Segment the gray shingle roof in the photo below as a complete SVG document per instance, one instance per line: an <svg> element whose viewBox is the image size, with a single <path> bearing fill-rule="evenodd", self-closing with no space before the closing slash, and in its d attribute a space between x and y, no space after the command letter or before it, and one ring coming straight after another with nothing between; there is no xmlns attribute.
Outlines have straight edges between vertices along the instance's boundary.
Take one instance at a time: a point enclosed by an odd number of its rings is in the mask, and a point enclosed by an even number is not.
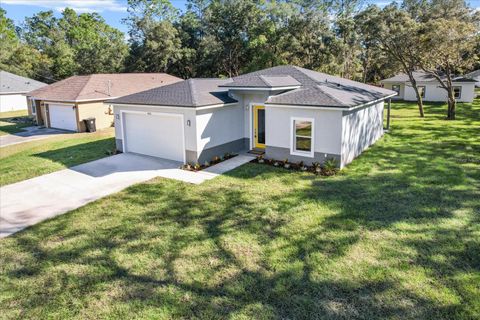
<svg viewBox="0 0 480 320"><path fill-rule="evenodd" d="M476 70L472 72L465 75L464 77L469 79L473 79L477 81L480 81L480 69Z"/></svg>
<svg viewBox="0 0 480 320"><path fill-rule="evenodd" d="M42 87L47 86L47 84L31 79L4 71L0 71L0 93L25 93Z"/></svg>
<svg viewBox="0 0 480 320"><path fill-rule="evenodd" d="M348 108L393 95L395 92L390 90L322 73L294 66L285 65L258 71L252 74L277 75L288 74L300 82L303 87L277 96L271 96L266 104L306 105L312 106Z"/></svg>
<svg viewBox="0 0 480 320"><path fill-rule="evenodd" d="M229 91L218 86L232 81L229 79L191 79L137 93L111 100L108 102L123 104L135 104L152 105L169 106L196 107L220 104L238 102L227 95Z"/></svg>
<svg viewBox="0 0 480 320"><path fill-rule="evenodd" d="M275 75L271 76L267 75L252 75L246 74L248 75L233 78L233 81L221 86L224 87L228 87L233 88L237 87L248 88L267 88L288 87L292 87L299 86L302 84L290 75Z"/></svg>
<svg viewBox="0 0 480 320"><path fill-rule="evenodd" d="M419 82L437 82L437 80L430 74L423 71L414 71L413 74L414 79ZM408 75L404 73L400 73L390 78L385 79L380 81L383 82L410 82ZM468 78L467 76L460 76L453 78L453 81L458 82L472 82L473 80Z"/></svg>
<svg viewBox="0 0 480 320"><path fill-rule="evenodd" d="M232 79L192 79L158 88L111 100L112 103L127 104L136 104L191 107L196 107L217 104L237 102L228 95L228 90L237 87L244 87L248 88L255 87L267 88L284 87L294 87L294 89L275 96L271 96L266 104L306 105L311 106L348 108L397 94L394 91L357 82L298 67L285 65L262 70L239 76Z"/></svg>

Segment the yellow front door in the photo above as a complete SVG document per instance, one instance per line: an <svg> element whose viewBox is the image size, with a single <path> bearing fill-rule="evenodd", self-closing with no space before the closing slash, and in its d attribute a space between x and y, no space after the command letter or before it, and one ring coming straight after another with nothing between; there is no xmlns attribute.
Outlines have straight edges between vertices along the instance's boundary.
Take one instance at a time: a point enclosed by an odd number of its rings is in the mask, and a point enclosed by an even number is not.
<svg viewBox="0 0 480 320"><path fill-rule="evenodd" d="M265 147L265 107L263 106L253 106L254 122L254 147L264 149Z"/></svg>

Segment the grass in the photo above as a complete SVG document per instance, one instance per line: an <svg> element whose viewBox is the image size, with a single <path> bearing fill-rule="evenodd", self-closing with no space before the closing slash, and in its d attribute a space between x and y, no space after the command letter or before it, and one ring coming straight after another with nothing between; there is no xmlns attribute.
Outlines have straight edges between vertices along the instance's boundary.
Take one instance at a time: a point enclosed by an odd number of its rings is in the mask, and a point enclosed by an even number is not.
<svg viewBox="0 0 480 320"><path fill-rule="evenodd" d="M86 133L66 134L46 139L29 142L0 148L0 185L6 185L56 171L107 156L107 150L114 151L115 145L113 135L113 129L109 129L99 131L95 133Z"/></svg>
<svg viewBox="0 0 480 320"><path fill-rule="evenodd" d="M197 186L165 179L158 179L132 187L0 241L0 301L3 318L158 319L274 319L480 319L480 174L478 129L480 125L480 101L474 105L459 105L458 121L443 121L446 106L426 105L426 118L418 119L415 104L393 104L391 131L337 176L327 178L261 165L247 164L225 175Z"/></svg>
<svg viewBox="0 0 480 320"><path fill-rule="evenodd" d="M12 134L23 131L22 129L25 127L31 126L34 124L30 122L22 123L16 123L11 121L12 118L17 117L27 118L29 113L25 110L18 110L20 111L0 112L0 135Z"/></svg>

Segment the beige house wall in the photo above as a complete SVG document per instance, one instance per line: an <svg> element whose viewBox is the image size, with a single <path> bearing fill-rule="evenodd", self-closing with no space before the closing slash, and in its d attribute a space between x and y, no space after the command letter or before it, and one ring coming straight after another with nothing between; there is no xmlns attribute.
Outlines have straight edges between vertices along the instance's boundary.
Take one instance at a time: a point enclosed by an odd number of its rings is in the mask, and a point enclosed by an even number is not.
<svg viewBox="0 0 480 320"><path fill-rule="evenodd" d="M79 132L85 132L86 130L85 124L83 120L89 118L96 118L96 126L97 130L112 127L114 121L113 108L109 106L104 104L102 100L101 102L83 103L77 103L78 121Z"/></svg>

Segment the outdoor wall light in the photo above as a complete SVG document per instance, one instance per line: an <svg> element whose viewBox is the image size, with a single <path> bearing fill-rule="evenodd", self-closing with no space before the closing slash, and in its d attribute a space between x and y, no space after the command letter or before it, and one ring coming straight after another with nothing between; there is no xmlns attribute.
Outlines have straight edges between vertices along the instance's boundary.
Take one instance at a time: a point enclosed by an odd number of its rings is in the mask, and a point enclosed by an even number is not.
<svg viewBox="0 0 480 320"><path fill-rule="evenodd" d="M115 117L118 121L120 119L120 115L118 114L116 114Z"/></svg>
<svg viewBox="0 0 480 320"><path fill-rule="evenodd" d="M189 126L191 126L191 121L189 120L187 120L187 126L191 127Z"/></svg>

